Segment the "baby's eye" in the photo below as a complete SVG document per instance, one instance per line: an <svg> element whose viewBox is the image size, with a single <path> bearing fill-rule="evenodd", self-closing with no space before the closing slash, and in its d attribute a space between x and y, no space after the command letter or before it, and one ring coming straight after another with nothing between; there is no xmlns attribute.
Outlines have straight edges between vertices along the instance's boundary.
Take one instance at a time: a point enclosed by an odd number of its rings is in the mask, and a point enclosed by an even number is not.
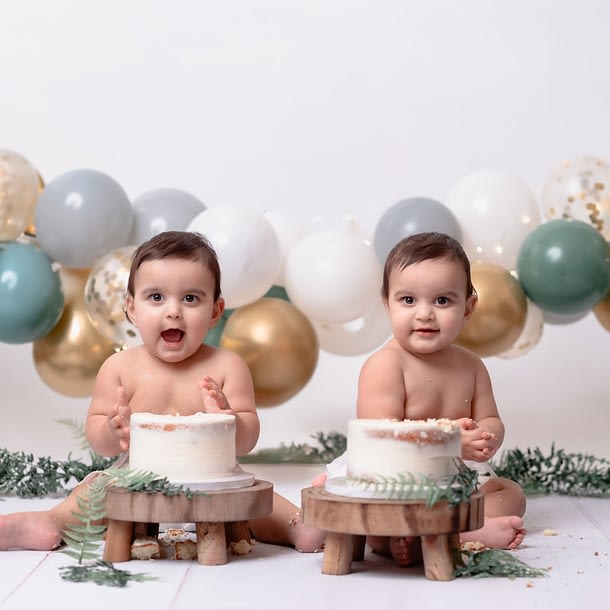
<svg viewBox="0 0 610 610"><path fill-rule="evenodd" d="M195 295L191 294L187 294L184 298L184 301L188 303L196 303L199 299L200 298Z"/></svg>
<svg viewBox="0 0 610 610"><path fill-rule="evenodd" d="M412 305L414 302L414 298L411 296L403 296L401 300L404 304L408 305Z"/></svg>
<svg viewBox="0 0 610 610"><path fill-rule="evenodd" d="M441 296L436 299L436 303L439 305L445 305L449 304L450 301L449 298L442 296Z"/></svg>
<svg viewBox="0 0 610 610"><path fill-rule="evenodd" d="M154 302L160 302L163 300L163 296L159 293L152 293L149 298Z"/></svg>

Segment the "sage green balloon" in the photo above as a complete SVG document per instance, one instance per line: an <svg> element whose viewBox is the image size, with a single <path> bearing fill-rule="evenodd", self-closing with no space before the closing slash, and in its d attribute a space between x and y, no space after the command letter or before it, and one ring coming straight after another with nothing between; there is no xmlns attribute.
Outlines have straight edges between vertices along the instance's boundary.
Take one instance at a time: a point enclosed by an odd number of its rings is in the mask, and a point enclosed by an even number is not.
<svg viewBox="0 0 610 610"><path fill-rule="evenodd" d="M526 237L520 248L517 261L518 278L528 298L545 312L561 316L571 316L588 313L606 294L610 286L610 262L608 242L594 227L582 221L562 219L555 219L540 225Z"/></svg>

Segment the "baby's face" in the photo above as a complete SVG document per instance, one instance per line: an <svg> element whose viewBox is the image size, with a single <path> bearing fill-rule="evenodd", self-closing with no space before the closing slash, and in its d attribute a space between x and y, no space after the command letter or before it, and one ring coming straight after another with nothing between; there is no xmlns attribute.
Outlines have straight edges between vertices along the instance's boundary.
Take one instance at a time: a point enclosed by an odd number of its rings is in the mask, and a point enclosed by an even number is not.
<svg viewBox="0 0 610 610"><path fill-rule="evenodd" d="M406 350L416 353L432 353L454 342L471 313L476 301L475 297L466 298L466 273L459 262L444 258L426 260L410 265L403 269L394 269L389 276L389 294L387 306L394 336Z"/></svg>
<svg viewBox="0 0 610 610"><path fill-rule="evenodd" d="M167 259L145 261L137 271L134 286L134 296L127 299L127 312L130 318L139 331L144 344L151 353L168 362L178 362L194 354L200 347L208 331L223 312L218 302L214 302L214 279L211 271L200 262L186 259L171 258Z"/></svg>

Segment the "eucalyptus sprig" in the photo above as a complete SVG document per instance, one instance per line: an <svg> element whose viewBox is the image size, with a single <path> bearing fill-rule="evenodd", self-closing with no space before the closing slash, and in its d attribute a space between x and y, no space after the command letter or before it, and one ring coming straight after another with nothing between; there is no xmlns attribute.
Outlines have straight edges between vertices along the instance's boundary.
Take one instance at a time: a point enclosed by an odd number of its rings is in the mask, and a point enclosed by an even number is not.
<svg viewBox="0 0 610 610"><path fill-rule="evenodd" d="M553 443L549 454L545 455L539 448L522 450L517 448L504 452L497 463L492 464L497 475L516 481L528 495L557 493L565 495L601 497L610 494L610 460L583 453L571 453L556 448Z"/></svg>
<svg viewBox="0 0 610 610"><path fill-rule="evenodd" d="M477 578L502 576L512 579L519 577L540 577L548 575L548 570L530 566L519 559L513 554L505 550L493 548L495 549L486 549L479 551L462 551L462 557L463 561L462 565L458 566L454 572L456 577L473 577Z"/></svg>
<svg viewBox="0 0 610 610"><path fill-rule="evenodd" d="M76 560L78 565L60 568L62 579L74 582L92 581L99 585L124 586L131 580L149 580L153 578L143 574L136 574L123 570L118 570L110 563L98 559L100 545L106 530L105 520L106 516L105 504L107 491L111 487L124 489L131 492L154 493L163 493L167 495L183 494L189 498L206 493L192 490L180 485L170 483L167 479L149 471L121 468L109 468L97 474L89 479L86 489L77 495L78 512L72 512L76 522L68 525L61 535L67 547L61 551Z"/></svg>
<svg viewBox="0 0 610 610"><path fill-rule="evenodd" d="M156 578L145 573L136 573L116 568L112 563L101 560L97 560L88 564L84 564L64 566L60 570L62 579L72 582L93 582L98 585L102 585L120 587L124 587L131 581L145 581L156 580Z"/></svg>
<svg viewBox="0 0 610 610"><path fill-rule="evenodd" d="M445 477L440 482L432 478L411 473L400 473L394 477L379 477L373 480L362 478L351 478L346 480L349 485L361 485L367 490L372 490L374 494L388 499L405 500L412 500L425 498L427 507L431 507L439 501L446 500L452 507L464 502L469 502L470 498L477 488L478 475L475 471L469 468L460 460L454 460L458 471L453 475Z"/></svg>

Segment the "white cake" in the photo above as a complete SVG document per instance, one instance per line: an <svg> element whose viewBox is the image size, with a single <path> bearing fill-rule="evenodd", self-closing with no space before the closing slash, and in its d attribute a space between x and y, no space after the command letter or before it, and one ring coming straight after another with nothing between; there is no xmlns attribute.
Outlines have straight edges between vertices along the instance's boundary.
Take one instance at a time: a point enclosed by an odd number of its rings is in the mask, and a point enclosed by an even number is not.
<svg viewBox="0 0 610 610"><path fill-rule="evenodd" d="M239 470L236 459L236 431L235 416L228 414L213 414L199 413L188 416L159 415L145 412L131 414L130 433L129 468L147 470L166 477L171 482L188 483L215 480L233 476Z"/></svg>
<svg viewBox="0 0 610 610"><path fill-rule="evenodd" d="M394 420L356 419L348 423L346 459L346 481L359 481L365 483L371 483L387 480L410 480L414 482L424 482L429 479L439 484L459 471L456 462L461 453L461 432L458 422L446 419L410 420L398 421Z"/></svg>

